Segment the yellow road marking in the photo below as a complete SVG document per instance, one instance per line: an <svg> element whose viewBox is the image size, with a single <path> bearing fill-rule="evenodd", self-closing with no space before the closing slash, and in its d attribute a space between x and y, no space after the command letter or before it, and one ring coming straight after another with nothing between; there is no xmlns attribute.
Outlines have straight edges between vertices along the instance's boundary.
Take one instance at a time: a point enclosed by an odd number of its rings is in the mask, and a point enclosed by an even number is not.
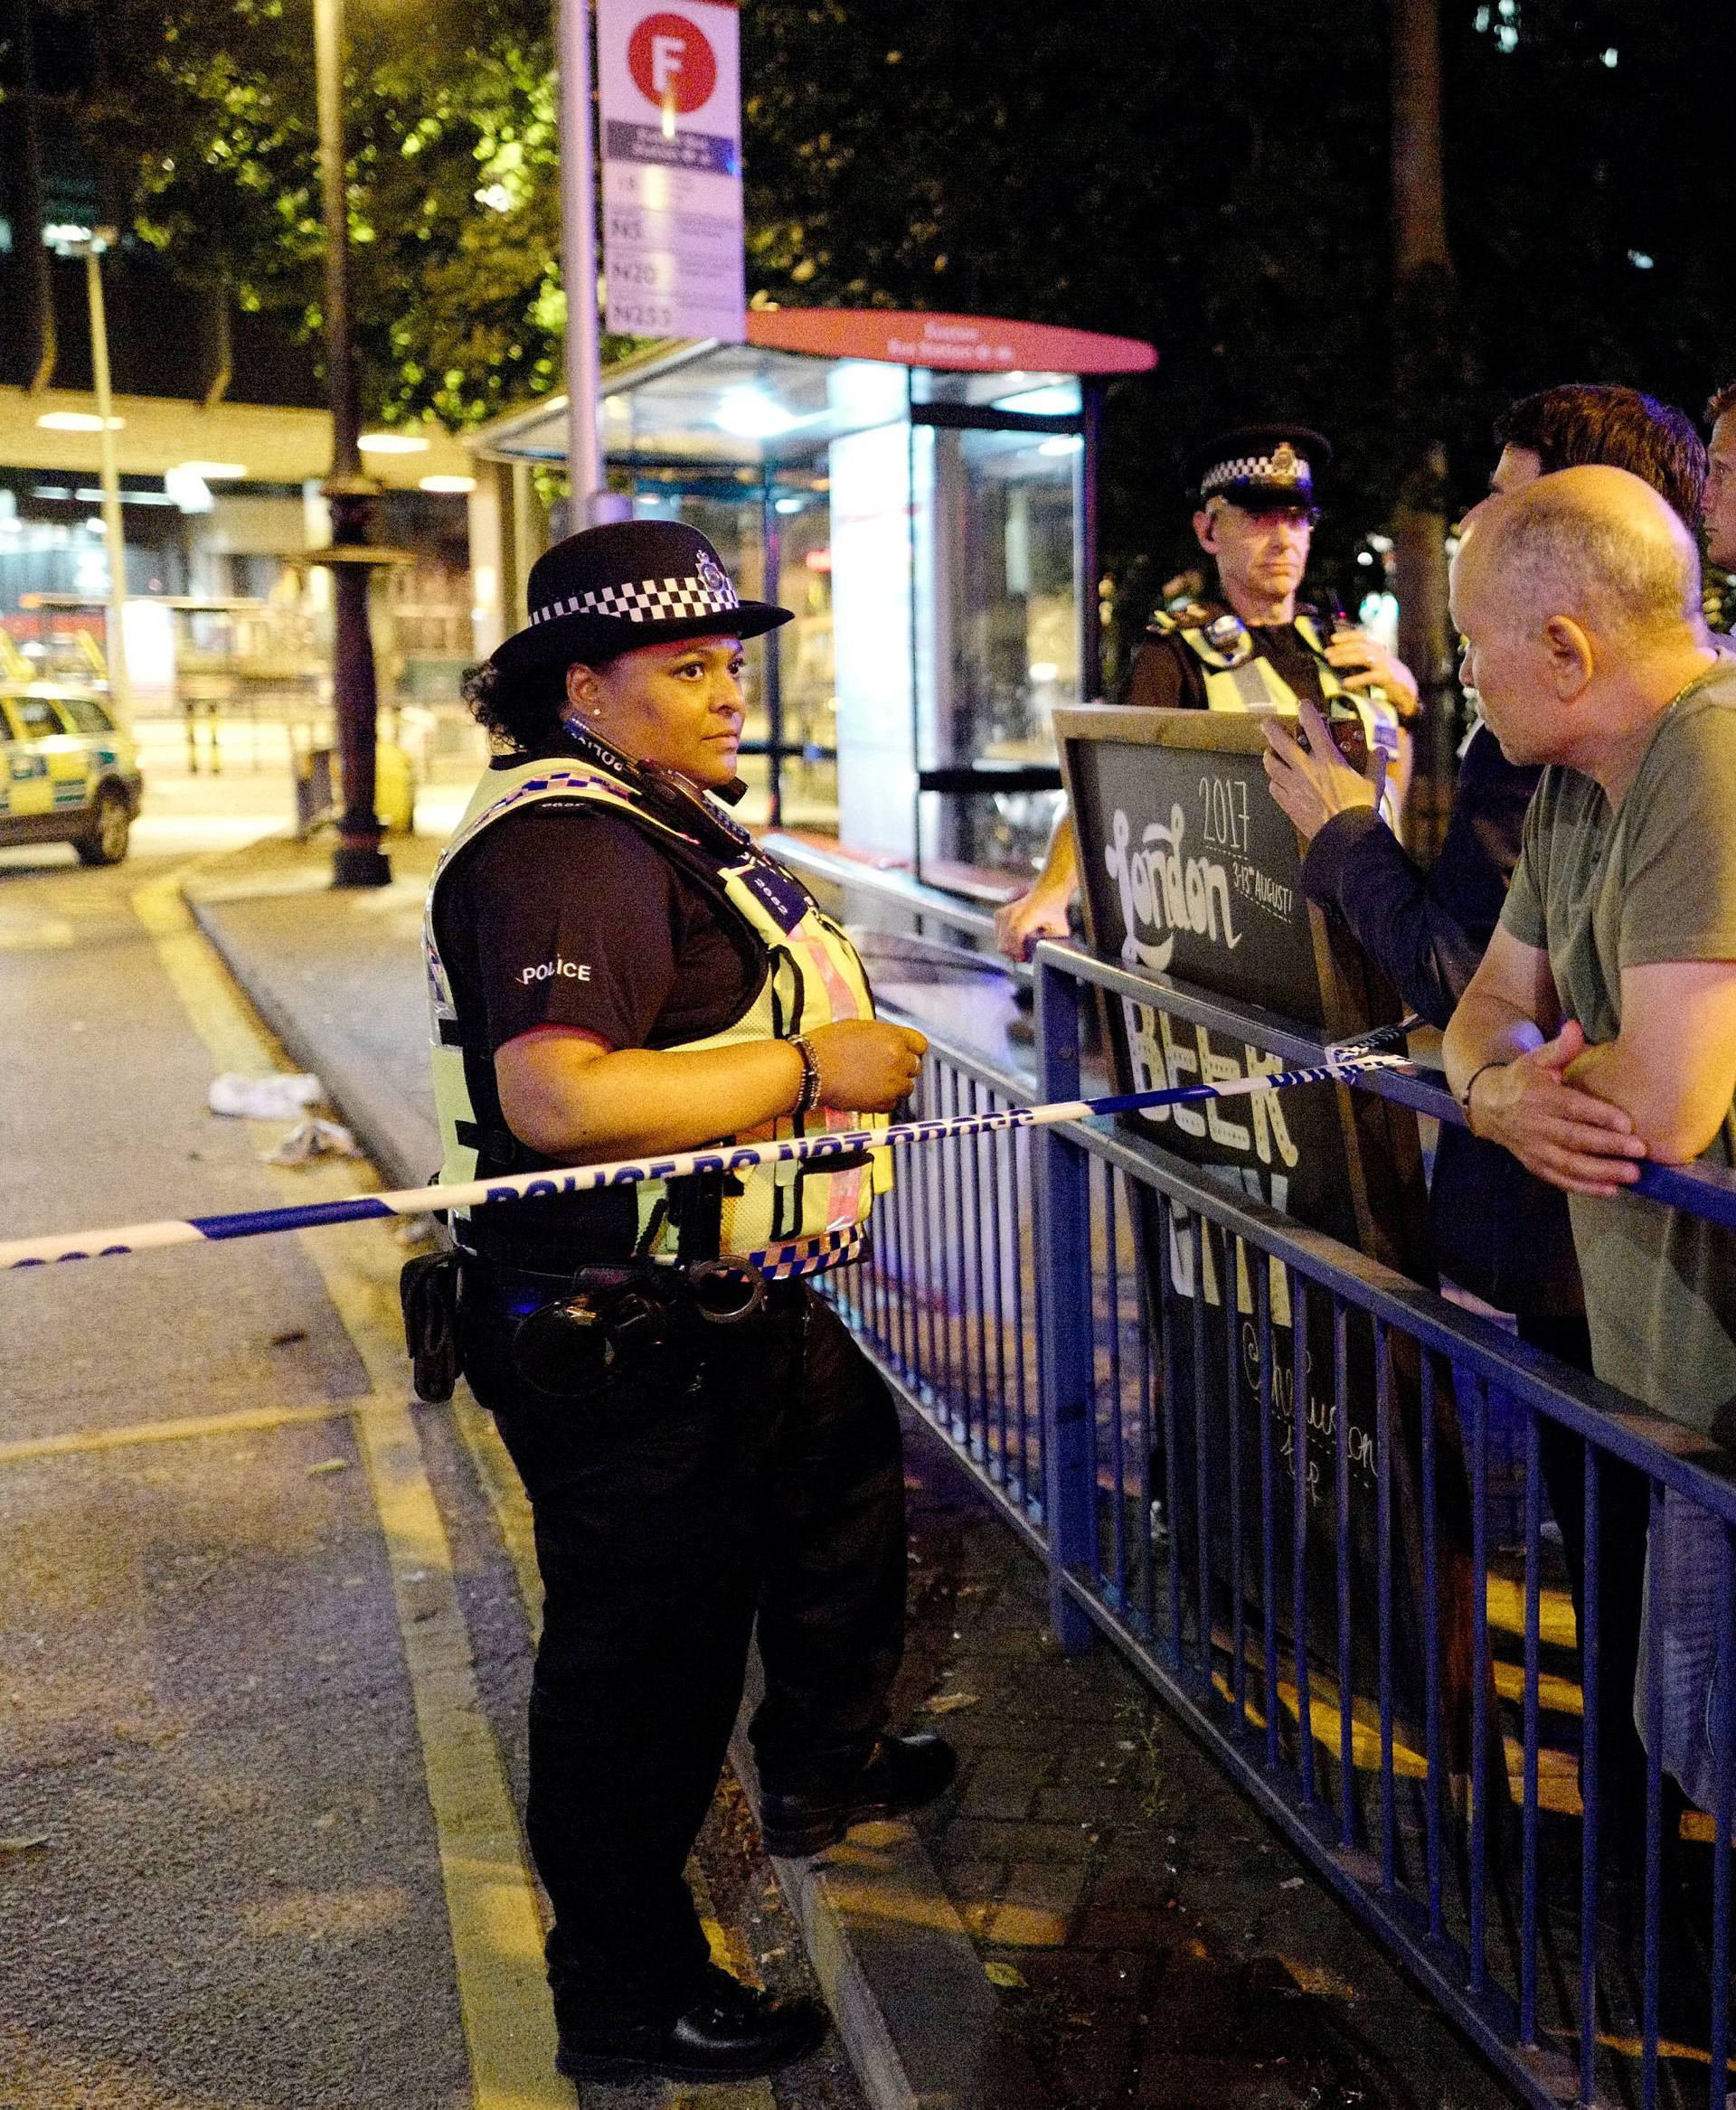
<svg viewBox="0 0 1736 2110"><path fill-rule="evenodd" d="M469 1455L514 1571L519 1594L533 1634L540 1630L543 1590L535 1554L531 1506L494 1418L469 1396L466 1389L454 1397L454 1421Z"/></svg>
<svg viewBox="0 0 1736 2110"><path fill-rule="evenodd" d="M54 949L71 947L77 942L73 925L63 918L0 911L0 950Z"/></svg>
<svg viewBox="0 0 1736 2110"><path fill-rule="evenodd" d="M382 1402L371 1396L314 1407L241 1409L217 1415L188 1417L0 1443L0 1465L42 1457L90 1453L161 1442L211 1438L353 1417Z"/></svg>
<svg viewBox="0 0 1736 2110"><path fill-rule="evenodd" d="M1523 1637L1525 1630L1525 1587L1524 1580L1490 1574L1486 1578L1487 1619L1491 1626ZM1575 1616L1571 1597L1564 1589L1545 1586L1540 1589L1539 1634L1541 1644L1571 1649L1577 1645Z"/></svg>
<svg viewBox="0 0 1736 2110"><path fill-rule="evenodd" d="M533 1633L540 1625L543 1591L535 1557L532 1508L493 1418L463 1390L454 1401L455 1418L514 1568L522 1601ZM719 1920L703 1869L695 1856L689 1860L686 1874L714 1962L741 1979L756 1984L760 1981L743 1936ZM709 2085L696 2096L682 2090L666 2093L661 2110L776 2110L775 2098L768 2080Z"/></svg>
<svg viewBox="0 0 1736 2110"><path fill-rule="evenodd" d="M202 859L133 891L132 907L152 939L155 951L194 1029L219 1070L276 1067L277 1050L258 1023L246 1002L194 924L181 894L181 885L204 862Z"/></svg>
<svg viewBox="0 0 1736 2110"><path fill-rule="evenodd" d="M542 1973L542 1922L503 1766L477 1689L467 1633L456 1592L450 1548L430 1486L407 1399L406 1371L397 1344L396 1254L378 1224L330 1227L303 1241L369 1375L372 1411L354 1416L358 1441L386 1545L437 1835L476 2110L570 2110L573 2092L553 2073L554 2025ZM184 870L135 892L132 901L184 1007L219 1069L255 1069L276 1062L277 1052L193 922L179 892ZM351 1168L319 1163L303 1172L275 1173L275 1184L301 1200L361 1191Z"/></svg>

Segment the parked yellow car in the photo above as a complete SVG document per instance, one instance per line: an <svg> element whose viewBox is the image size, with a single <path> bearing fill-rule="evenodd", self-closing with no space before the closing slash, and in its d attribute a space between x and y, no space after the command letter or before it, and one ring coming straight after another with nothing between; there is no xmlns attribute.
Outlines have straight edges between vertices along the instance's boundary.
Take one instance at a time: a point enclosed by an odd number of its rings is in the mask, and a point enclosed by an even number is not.
<svg viewBox="0 0 1736 2110"><path fill-rule="evenodd" d="M118 864L127 854L131 824L140 808L142 779L133 742L116 727L102 702L88 692L54 683L38 682L0 689L0 847L47 841L71 842L84 863Z"/></svg>

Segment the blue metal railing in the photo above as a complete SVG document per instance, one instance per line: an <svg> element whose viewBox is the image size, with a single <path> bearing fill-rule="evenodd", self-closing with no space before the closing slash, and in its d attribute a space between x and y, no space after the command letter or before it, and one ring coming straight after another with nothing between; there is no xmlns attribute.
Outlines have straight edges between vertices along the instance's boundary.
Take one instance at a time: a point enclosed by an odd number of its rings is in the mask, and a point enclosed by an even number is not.
<svg viewBox="0 0 1736 2110"><path fill-rule="evenodd" d="M1731 1818L1736 1792L1736 1497L1719 1446L1518 1341L1511 1333L1129 1132L1099 1124L946 1142L909 1163L881 1219L873 1255L834 1286L849 1320L892 1380L941 1432L1048 1565L1052 1622L1065 1647L1107 1634L1531 2104L1725 2102L1729 2066ZM1650 1487L1654 1548L1692 1542L1711 1583L1701 1591L1712 1813L1677 1832L1664 1783L1665 1680L1646 1685L1646 1778L1636 1841L1614 1832L1598 1688L1609 1600L1600 1571L1599 1505L1623 1467ZM1041 1098L1078 1096L1083 992L1135 1001L1292 1063L1321 1052L1294 1024L1045 945L1037 964ZM1542 1448L1555 1430L1583 1445L1586 1527L1580 1629L1546 1531ZM925 1116L1019 1103L1028 1083L932 1036L918 1109ZM1696 1168L1648 1168L1644 1192L1736 1227L1736 1181ZM1382 1074L1367 1088L1443 1121L1460 1117L1439 1085ZM1675 1663L1684 1643L1655 1587L1646 1612L1650 1663ZM1501 1523L1503 1445L1514 1495Z"/></svg>

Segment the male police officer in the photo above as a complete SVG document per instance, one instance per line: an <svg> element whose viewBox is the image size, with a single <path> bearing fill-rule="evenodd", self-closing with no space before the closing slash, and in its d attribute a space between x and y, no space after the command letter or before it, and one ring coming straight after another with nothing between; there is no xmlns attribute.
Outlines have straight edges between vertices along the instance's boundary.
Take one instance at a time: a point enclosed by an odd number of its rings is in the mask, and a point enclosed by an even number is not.
<svg viewBox="0 0 1736 2110"><path fill-rule="evenodd" d="M1318 433L1297 425L1268 424L1223 432L1194 452L1189 474L1199 497L1192 523L1201 546L1216 562L1222 598L1155 614L1121 701L1141 706L1239 711L1295 711L1301 698L1354 718L1363 750L1379 749L1389 765L1400 761L1398 716L1414 710L1417 684L1408 670L1376 640L1357 630L1321 622L1297 600L1316 519L1314 472L1331 461L1331 447ZM1043 870L1029 891L999 911L996 934L1005 953L1023 957L1041 937L1066 935L1068 909L1077 889L1077 851L1071 822L1061 816Z"/></svg>

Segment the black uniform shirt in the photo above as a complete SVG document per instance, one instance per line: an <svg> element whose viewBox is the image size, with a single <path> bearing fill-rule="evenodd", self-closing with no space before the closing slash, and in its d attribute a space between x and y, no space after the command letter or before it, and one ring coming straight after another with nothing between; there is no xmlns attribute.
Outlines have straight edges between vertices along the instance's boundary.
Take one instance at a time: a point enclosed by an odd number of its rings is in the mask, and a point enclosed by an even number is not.
<svg viewBox="0 0 1736 2110"><path fill-rule="evenodd" d="M609 1050L667 1047L707 1037L737 1021L758 989L762 963L744 928L665 856L636 824L592 807L542 803L502 817L458 858L442 891L438 938L461 1015L481 1016L489 1055L526 1031L552 1024L582 1031Z"/></svg>
<svg viewBox="0 0 1736 2110"><path fill-rule="evenodd" d="M1128 705L1164 708L1206 708L1206 666L1177 632L1148 636L1135 656L1122 702ZM1319 681L1318 660L1292 624L1249 626L1256 655L1266 659L1294 692L1324 708L1325 697ZM1229 611L1214 601L1208 608L1212 616Z"/></svg>
<svg viewBox="0 0 1736 2110"><path fill-rule="evenodd" d="M477 1027L465 1062L476 1124L486 1135L505 1135L492 1057L505 1043L540 1025L576 1028L607 1049L671 1047L717 1033L740 1019L760 987L765 962L748 932L631 822L592 806L542 802L501 817L458 856L441 885L435 935L460 1019ZM513 1226L512 1243L526 1265L571 1266L577 1258L618 1257L630 1242L635 1204L629 1189L478 1212L472 1228ZM552 1163L518 1144L511 1152L484 1147L481 1172L533 1170ZM583 1253L558 1251L548 1241L578 1238Z"/></svg>

